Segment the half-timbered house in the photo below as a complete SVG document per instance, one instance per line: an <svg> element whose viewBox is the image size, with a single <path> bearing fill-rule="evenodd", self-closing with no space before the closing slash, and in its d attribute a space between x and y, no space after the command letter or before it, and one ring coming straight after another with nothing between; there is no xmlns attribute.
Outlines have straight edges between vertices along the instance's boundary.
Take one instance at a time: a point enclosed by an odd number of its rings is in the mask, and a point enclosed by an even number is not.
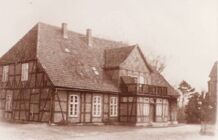
<svg viewBox="0 0 218 140"><path fill-rule="evenodd" d="M44 122L62 124L111 124L116 123L137 125L166 124L176 122L177 102L177 93L161 74L156 71L150 66L138 45L134 45L130 46L124 43L93 37L90 29L87 28L86 35L67 30L67 24L63 23L61 28L42 23L38 23L18 42L5 54L0 58L0 110L1 118L5 120Z"/></svg>

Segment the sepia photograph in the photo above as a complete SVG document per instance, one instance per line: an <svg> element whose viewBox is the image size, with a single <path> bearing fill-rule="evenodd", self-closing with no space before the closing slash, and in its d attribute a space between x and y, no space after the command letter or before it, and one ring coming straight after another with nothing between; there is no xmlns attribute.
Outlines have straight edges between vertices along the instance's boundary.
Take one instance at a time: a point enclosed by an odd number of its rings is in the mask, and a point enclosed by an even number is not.
<svg viewBox="0 0 218 140"><path fill-rule="evenodd" d="M18 0L0 0L0 118L0 140L129 140L213 140L218 139L218 107L217 102L218 96L218 0L212 0Z"/></svg>

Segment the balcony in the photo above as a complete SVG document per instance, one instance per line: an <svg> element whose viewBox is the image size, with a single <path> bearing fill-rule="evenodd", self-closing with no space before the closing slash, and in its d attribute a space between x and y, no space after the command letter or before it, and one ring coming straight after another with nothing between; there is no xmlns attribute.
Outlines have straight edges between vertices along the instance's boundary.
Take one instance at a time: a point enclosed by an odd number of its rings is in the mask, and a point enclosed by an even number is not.
<svg viewBox="0 0 218 140"><path fill-rule="evenodd" d="M144 84L133 83L129 83L124 85L123 84L122 89L124 93L135 94L148 94L154 96L167 96L167 87L159 86Z"/></svg>

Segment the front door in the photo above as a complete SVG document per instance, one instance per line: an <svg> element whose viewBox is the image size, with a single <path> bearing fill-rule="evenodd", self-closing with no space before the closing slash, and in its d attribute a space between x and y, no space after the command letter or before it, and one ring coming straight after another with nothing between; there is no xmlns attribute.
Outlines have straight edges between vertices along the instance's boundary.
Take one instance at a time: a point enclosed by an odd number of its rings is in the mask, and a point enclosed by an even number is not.
<svg viewBox="0 0 218 140"><path fill-rule="evenodd" d="M154 104L150 104L149 115L149 121L151 122L155 122L155 105Z"/></svg>

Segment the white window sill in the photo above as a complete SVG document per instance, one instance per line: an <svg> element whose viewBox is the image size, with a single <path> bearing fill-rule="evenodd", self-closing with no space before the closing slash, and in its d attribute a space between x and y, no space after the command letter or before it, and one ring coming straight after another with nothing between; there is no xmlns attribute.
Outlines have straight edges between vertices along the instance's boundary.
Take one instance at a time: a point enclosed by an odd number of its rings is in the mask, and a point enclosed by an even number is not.
<svg viewBox="0 0 218 140"><path fill-rule="evenodd" d="M118 115L110 115L110 117L118 117Z"/></svg>
<svg viewBox="0 0 218 140"><path fill-rule="evenodd" d="M76 116L69 115L68 117L74 118L78 118L79 116L78 115Z"/></svg>

